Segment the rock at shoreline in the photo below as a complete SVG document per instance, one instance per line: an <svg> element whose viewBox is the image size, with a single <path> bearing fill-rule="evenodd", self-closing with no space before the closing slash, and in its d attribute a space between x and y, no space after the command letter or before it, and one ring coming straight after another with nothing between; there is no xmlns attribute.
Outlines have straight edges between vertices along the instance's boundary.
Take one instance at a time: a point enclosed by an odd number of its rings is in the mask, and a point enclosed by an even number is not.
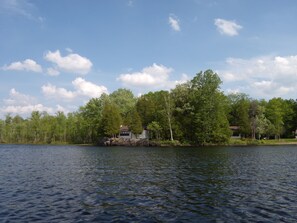
<svg viewBox="0 0 297 223"><path fill-rule="evenodd" d="M157 146L157 144L149 141L148 139L132 139L114 138L109 138L105 137L99 140L98 145L103 146L146 146L144 147L153 146Z"/></svg>

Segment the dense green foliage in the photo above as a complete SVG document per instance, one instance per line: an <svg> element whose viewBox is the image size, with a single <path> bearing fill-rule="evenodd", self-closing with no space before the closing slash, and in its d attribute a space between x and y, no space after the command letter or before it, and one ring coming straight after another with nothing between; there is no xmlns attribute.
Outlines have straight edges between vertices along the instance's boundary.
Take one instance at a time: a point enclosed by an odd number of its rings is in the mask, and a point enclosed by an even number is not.
<svg viewBox="0 0 297 223"><path fill-rule="evenodd" d="M120 125L129 126L131 131L136 135L142 132L143 127L147 127L150 133L150 138L159 140L195 144L202 145L227 143L232 133L229 126L238 126L240 135L245 139L280 138L294 138L297 125L297 101L274 98L268 101L251 99L247 94L235 94L225 95L220 89L221 81L218 75L211 70L203 72L199 72L191 81L178 85L170 91L162 91L150 92L137 98L127 89L119 89L109 95L104 94L100 97L92 99L77 111L66 115L62 112L57 112L54 116L44 112L33 111L28 119L17 115L13 117L8 113L4 120L0 120L0 142L7 143L91 143L96 144L100 138L105 136L112 137L118 136Z"/></svg>

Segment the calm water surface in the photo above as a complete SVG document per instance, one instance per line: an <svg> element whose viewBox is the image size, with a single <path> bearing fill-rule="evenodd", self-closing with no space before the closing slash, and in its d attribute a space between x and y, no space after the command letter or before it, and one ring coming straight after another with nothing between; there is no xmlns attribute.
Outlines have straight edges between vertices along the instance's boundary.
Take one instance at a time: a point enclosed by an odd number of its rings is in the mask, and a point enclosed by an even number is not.
<svg viewBox="0 0 297 223"><path fill-rule="evenodd" d="M4 145L0 145L0 222L137 222L297 222L297 146L255 147L205 148L141 148L57 146Z"/></svg>

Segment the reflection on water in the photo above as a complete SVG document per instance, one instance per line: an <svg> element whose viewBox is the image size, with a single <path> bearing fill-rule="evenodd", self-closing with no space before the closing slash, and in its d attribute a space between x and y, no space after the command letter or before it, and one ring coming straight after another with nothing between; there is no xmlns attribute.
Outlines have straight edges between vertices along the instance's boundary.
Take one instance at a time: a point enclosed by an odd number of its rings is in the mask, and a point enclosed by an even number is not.
<svg viewBox="0 0 297 223"><path fill-rule="evenodd" d="M247 147L213 148L139 148L105 147L50 146L0 145L0 222L17 222L113 222L257 222L297 222L297 147L293 146L285 147Z"/></svg>

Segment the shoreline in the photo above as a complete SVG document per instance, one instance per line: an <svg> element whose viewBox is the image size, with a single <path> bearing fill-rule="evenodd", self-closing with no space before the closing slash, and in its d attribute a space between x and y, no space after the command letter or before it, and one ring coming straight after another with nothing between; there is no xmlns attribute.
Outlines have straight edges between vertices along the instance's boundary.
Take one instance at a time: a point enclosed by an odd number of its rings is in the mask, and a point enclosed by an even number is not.
<svg viewBox="0 0 297 223"><path fill-rule="evenodd" d="M233 139L228 142L230 143L222 144L210 144L212 143L202 145L198 145L187 143L182 143L176 140L172 141L168 140L162 140L132 139L110 138L104 138L106 139L102 141L97 145L102 146L126 146L137 147L141 146L148 147L211 147L220 146L224 147L229 146L270 146L293 145L297 145L297 139L293 138L276 140L277 139L263 140L240 139Z"/></svg>
<svg viewBox="0 0 297 223"><path fill-rule="evenodd" d="M240 146L238 147L259 146L272 146L293 145L297 145L297 139L289 138L291 139L282 139L278 140L274 139L266 140L262 140L240 139L232 140L228 143L224 144L212 144L198 145L186 143L180 143L179 141L159 140L148 140L144 139L140 140L131 139L127 140L122 140L118 138L105 138L105 140L101 141L96 144L86 144L88 143L83 144L63 143L64 142L58 143L52 143L48 144L44 143L9 143L1 142L0 144L7 145L33 145L56 146L93 146L114 147L118 146L129 147L183 147L181 148L190 147L229 147L227 146L233 147Z"/></svg>

